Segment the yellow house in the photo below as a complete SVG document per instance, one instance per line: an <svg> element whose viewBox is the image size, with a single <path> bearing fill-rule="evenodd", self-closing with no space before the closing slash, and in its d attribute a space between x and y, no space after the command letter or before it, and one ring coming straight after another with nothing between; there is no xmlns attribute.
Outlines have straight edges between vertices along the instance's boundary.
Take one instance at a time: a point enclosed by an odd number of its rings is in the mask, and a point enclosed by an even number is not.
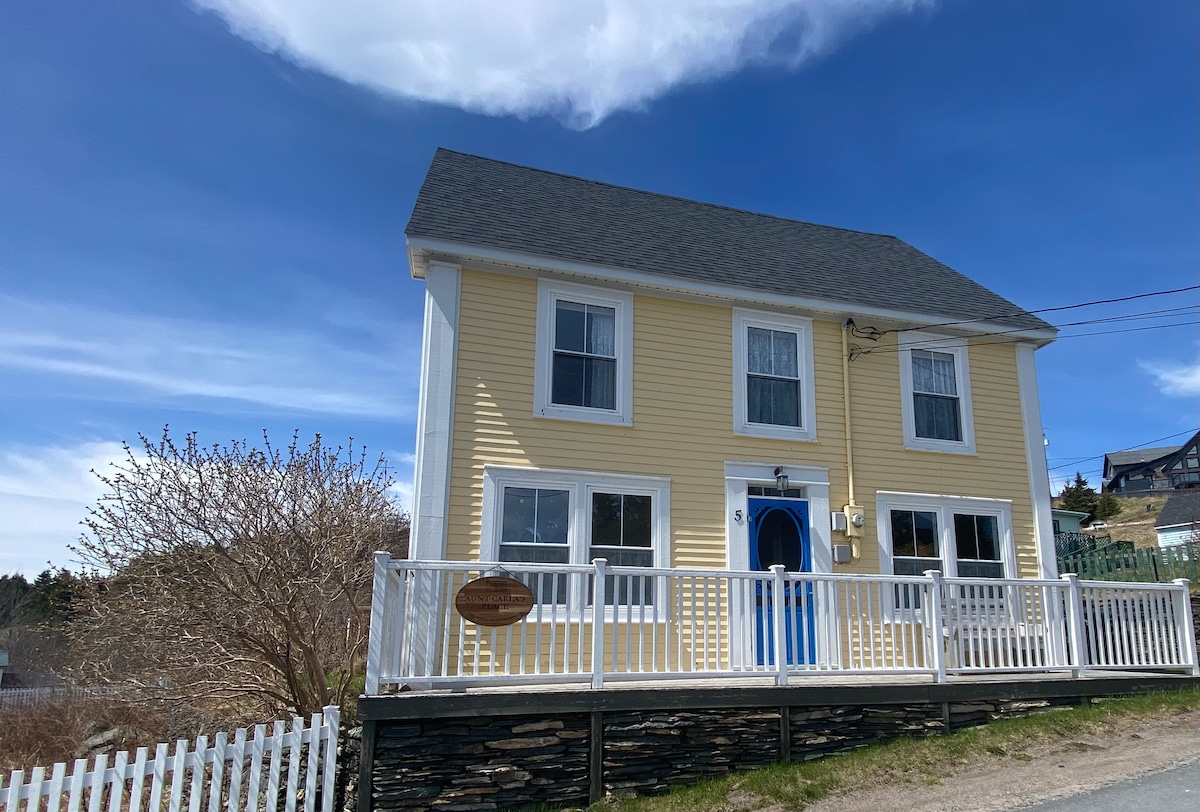
<svg viewBox="0 0 1200 812"><path fill-rule="evenodd" d="M1058 577L1033 354L1056 336L1052 326L894 237L838 229L694 202L440 150L421 188L407 231L410 270L427 288L410 561L376 556L366 693L385 687L630 681L691 678L768 678L780 685L801 674L953 674L1101 669L1196 669L1185 585L1108 585Z"/></svg>
<svg viewBox="0 0 1200 812"><path fill-rule="evenodd" d="M614 565L753 570L784 563L790 571L914 575L937 569L947 576L1055 578L1056 571L1034 352L1056 336L1050 325L896 238L798 222L599 183L439 149L418 197L407 233L411 274L427 282L427 303L416 465L412 555L415 559L583 564L602 557Z"/></svg>

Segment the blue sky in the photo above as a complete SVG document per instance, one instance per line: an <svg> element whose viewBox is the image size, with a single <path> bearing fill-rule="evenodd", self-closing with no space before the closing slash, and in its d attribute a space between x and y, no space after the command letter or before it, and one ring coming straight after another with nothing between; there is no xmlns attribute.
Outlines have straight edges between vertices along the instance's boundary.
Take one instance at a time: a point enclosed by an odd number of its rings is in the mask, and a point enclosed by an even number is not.
<svg viewBox="0 0 1200 812"><path fill-rule="evenodd" d="M405 492L411 476L423 288L408 276L402 233L419 183L437 145L674 195L828 224L894 234L1031 310L1198 283L1198 24L1196 3L1014 0L725 0L719 3L598 1L509 3L501 16L489 2L234 0L11 1L0 5L0 569L34 573L48 561L65 566L86 507L101 491L88 469L105 466L136 433L197 430L206 442L316 432L388 455ZM1200 342L1190 326L1062 340L1037 354L1052 467L1190 430L1200 425ZM1057 323L1191 305L1166 321L1197 321L1193 293L1052 315ZM1163 324L1150 320L1066 329L1067 333ZM1058 470L1064 476L1078 468L1098 485L1099 459Z"/></svg>

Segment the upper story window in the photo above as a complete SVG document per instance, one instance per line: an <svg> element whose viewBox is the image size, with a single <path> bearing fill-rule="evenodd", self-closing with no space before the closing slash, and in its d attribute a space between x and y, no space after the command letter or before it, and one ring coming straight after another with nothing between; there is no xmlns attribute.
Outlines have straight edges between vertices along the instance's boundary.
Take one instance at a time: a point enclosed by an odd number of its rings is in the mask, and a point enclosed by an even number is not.
<svg viewBox="0 0 1200 812"><path fill-rule="evenodd" d="M812 344L812 323L809 319L739 310L734 310L734 431L739 434L798 440L816 440Z"/></svg>
<svg viewBox="0 0 1200 812"><path fill-rule="evenodd" d="M960 453L975 453L975 446L966 341L915 333L902 333L900 340L900 367L905 445L908 449Z"/></svg>
<svg viewBox="0 0 1200 812"><path fill-rule="evenodd" d="M628 294L543 280L539 286L534 415L592 422L630 424L632 419L632 297Z"/></svg>

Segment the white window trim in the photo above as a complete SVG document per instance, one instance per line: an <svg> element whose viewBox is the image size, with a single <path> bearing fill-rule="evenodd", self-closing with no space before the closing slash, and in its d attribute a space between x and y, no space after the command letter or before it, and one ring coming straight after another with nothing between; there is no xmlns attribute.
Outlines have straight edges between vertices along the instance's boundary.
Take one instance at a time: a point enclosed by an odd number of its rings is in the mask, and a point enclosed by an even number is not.
<svg viewBox="0 0 1200 812"><path fill-rule="evenodd" d="M927 333L900 333L899 341L900 349L899 353L904 439L906 449L950 453L975 454L976 450L967 345L966 339L948 337ZM912 365L911 352L914 348L950 354L955 358L955 372L959 398L962 441L951 441L917 437L915 431L915 419Z"/></svg>
<svg viewBox="0 0 1200 812"><path fill-rule="evenodd" d="M506 487L562 489L570 492L570 517L568 533L568 564L587 565L592 562L588 554L591 546L591 496L595 491L650 496L654 505L651 544L653 568L668 568L670 559L670 478L557 469L494 465L484 465L483 500L481 521L480 562L519 567L519 563L499 562L499 549L503 520L503 494ZM577 592L568 596L568 609L572 617L590 616L592 609L586 606L586 597ZM665 581L655 589L654 618L658 620L667 599ZM605 619L613 619L610 606Z"/></svg>
<svg viewBox="0 0 1200 812"><path fill-rule="evenodd" d="M738 435L816 442L814 366L812 340L812 319L734 308L733 315L734 432ZM747 328L751 326L780 331L791 332L797 334L798 366L800 389L801 426L797 427L752 423L747 419Z"/></svg>
<svg viewBox="0 0 1200 812"><path fill-rule="evenodd" d="M957 557L953 534L953 517L955 513L992 516L998 519L1004 579L1017 578L1015 549L1011 513L1011 501L1002 499L879 491L876 500L876 514L881 574L894 574L890 511L895 510L916 510L938 513L939 555L944 577L957 577Z"/></svg>
<svg viewBox="0 0 1200 812"><path fill-rule="evenodd" d="M534 416L594 423L632 425L633 379L633 296L627 293L540 279L538 287L538 307L535 357ZM555 303L560 300L610 307L615 310L616 388L614 410L551 403L554 345Z"/></svg>

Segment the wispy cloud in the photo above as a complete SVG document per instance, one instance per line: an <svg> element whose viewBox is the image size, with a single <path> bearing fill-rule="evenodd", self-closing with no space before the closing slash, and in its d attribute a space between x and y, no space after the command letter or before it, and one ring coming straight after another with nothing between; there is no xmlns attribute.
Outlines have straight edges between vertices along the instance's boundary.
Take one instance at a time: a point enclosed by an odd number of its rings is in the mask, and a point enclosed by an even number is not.
<svg viewBox="0 0 1200 812"><path fill-rule="evenodd" d="M494 115L557 115L575 127L591 127L615 111L636 109L678 86L726 75L750 64L776 63L791 69L836 46L842 39L884 15L932 5L934 0L555 0L512 2L477 0L193 0L198 6L217 12L242 37L301 64L390 95L445 104Z"/></svg>
<svg viewBox="0 0 1200 812"><path fill-rule="evenodd" d="M1192 363L1160 362L1138 362L1142 369L1154 377L1155 384L1161 393L1166 396L1191 397L1200 396L1200 361Z"/></svg>
<svg viewBox="0 0 1200 812"><path fill-rule="evenodd" d="M365 348L335 340L318 329L309 330L225 324L176 318L98 311L80 304L33 302L0 295L0 367L99 383L119 383L135 397L208 398L235 401L261 409L403 419L413 414L416 377L419 371L418 325L393 324L389 342L364 341Z"/></svg>
<svg viewBox="0 0 1200 812"><path fill-rule="evenodd" d="M102 495L105 487L91 471L106 473L111 463L125 459L122 444L115 442L86 442L68 446L18 447L0 449L0 572L22 572L29 577L46 568L49 561L55 566L68 566L75 557L67 549L80 535L88 507Z"/></svg>

